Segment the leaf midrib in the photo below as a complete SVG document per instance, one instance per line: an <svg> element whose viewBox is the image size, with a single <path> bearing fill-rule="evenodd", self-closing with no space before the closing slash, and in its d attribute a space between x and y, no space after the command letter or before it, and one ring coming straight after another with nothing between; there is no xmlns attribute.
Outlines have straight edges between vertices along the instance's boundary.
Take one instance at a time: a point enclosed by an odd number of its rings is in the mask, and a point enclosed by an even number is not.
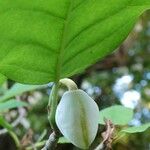
<svg viewBox="0 0 150 150"><path fill-rule="evenodd" d="M60 77L61 74L62 62L63 53L65 48L66 35L67 35L68 22L70 17L70 13L72 8L73 0L70 0L70 4L69 4L66 16L64 23L64 25L62 33L62 37L61 40L62 38L60 45L59 54L57 58L56 65L56 69L55 78L54 82L55 80L55 83L58 83L60 79L61 75Z"/></svg>

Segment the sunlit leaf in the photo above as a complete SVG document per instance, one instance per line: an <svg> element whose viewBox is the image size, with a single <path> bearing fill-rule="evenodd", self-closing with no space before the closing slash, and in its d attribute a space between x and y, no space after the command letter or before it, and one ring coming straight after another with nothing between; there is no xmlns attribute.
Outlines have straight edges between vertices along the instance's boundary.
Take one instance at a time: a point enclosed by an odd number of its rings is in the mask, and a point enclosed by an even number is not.
<svg viewBox="0 0 150 150"><path fill-rule="evenodd" d="M102 110L100 112L99 119L100 117L99 123L101 124L105 124L104 120L107 119L111 120L114 123L112 124L119 125L125 125L129 123L129 121L131 121L133 117L133 111L132 109L117 105L116 106L112 106Z"/></svg>
<svg viewBox="0 0 150 150"><path fill-rule="evenodd" d="M150 8L150 0L108 0L110 1L102 0L0 0L0 72L11 79L22 83L39 84L48 83L48 82L73 75L82 71L87 67L116 49L120 44L128 35L140 15L146 10Z"/></svg>

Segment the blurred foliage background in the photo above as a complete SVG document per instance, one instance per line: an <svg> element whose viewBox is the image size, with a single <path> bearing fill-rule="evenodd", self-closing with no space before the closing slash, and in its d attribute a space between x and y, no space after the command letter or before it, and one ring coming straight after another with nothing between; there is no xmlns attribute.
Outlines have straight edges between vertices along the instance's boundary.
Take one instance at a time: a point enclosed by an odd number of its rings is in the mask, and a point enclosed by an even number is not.
<svg viewBox="0 0 150 150"><path fill-rule="evenodd" d="M147 11L139 20L134 29L125 42L111 55L98 62L80 74L72 77L79 87L86 91L89 95L95 99L100 109L102 109L116 104L120 104L127 107L134 109L134 116L133 120L128 124L133 125L140 125L144 123L150 122L150 54L150 12ZM28 107L13 109L6 111L2 114L9 123L13 125L13 130L17 135L22 145L26 146L27 150L34 149L40 149L43 143L48 137L51 131L47 117L47 110L48 96L50 92L52 84L50 83L48 87L34 88L14 98L30 103ZM117 142L113 144L113 149L118 150L150 150L150 130L145 131L147 132L142 133L126 135ZM0 150L16 150L15 144L13 140L6 130L1 127L0 132ZM14 84L13 81L8 80L1 84L0 93L1 96L5 95ZM60 150L72 150L77 149L73 145L69 144L58 144L57 149ZM60 97L65 90L63 88L60 92ZM39 141L39 146L36 145L37 141Z"/></svg>

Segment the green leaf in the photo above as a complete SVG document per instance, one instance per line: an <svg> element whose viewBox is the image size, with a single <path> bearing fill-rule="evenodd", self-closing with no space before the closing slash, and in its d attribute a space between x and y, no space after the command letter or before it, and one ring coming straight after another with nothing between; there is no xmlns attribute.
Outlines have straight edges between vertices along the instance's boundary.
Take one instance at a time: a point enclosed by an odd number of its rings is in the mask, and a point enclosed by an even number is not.
<svg viewBox="0 0 150 150"><path fill-rule="evenodd" d="M122 41L126 38L133 27L136 21L141 14L150 7L150 0L111 0L107 1L103 0L33 0L0 0L0 72L11 79L22 83L39 84L47 83L51 81L55 81L65 77L73 75L82 71L87 67L111 52L117 48Z"/></svg>
<svg viewBox="0 0 150 150"><path fill-rule="evenodd" d="M60 137L58 141L59 144L72 143L70 142L64 137Z"/></svg>
<svg viewBox="0 0 150 150"><path fill-rule="evenodd" d="M140 126L134 127L130 127L122 130L121 132L130 133L138 133L146 131L149 127L150 129L150 123L146 123L148 124L144 124Z"/></svg>
<svg viewBox="0 0 150 150"><path fill-rule="evenodd" d="M10 109L15 108L26 106L28 106L28 104L27 103L15 100L9 100L9 101L1 103L0 104L0 112L6 110Z"/></svg>
<svg viewBox="0 0 150 150"><path fill-rule="evenodd" d="M19 147L20 146L20 142L17 136L13 131L13 129L12 125L7 122L1 115L0 117L0 126L5 127L3 128L7 129L8 132L13 139L16 145L16 147Z"/></svg>
<svg viewBox="0 0 150 150"><path fill-rule="evenodd" d="M13 97L18 96L24 93L25 92L31 91L36 89L43 88L46 86L44 85L28 85L16 83L17 84L15 84L10 88L12 89L10 89L1 97L0 98L0 102L5 101L8 99L12 98Z"/></svg>
<svg viewBox="0 0 150 150"><path fill-rule="evenodd" d="M107 108L100 111L100 118L99 123L101 124L105 124L104 120L105 118L110 120L114 123L112 124L119 125L125 125L129 123L129 121L131 121L133 117L133 111L132 109L117 105L116 106L112 106Z"/></svg>
<svg viewBox="0 0 150 150"><path fill-rule="evenodd" d="M82 149L88 149L91 144L95 138L98 130L98 119L99 111L98 107L92 98L89 97L84 91L80 90L74 90L66 92L64 95L63 95L59 104L56 111L56 118L55 116L56 123L59 129L66 139L78 147Z"/></svg>
<svg viewBox="0 0 150 150"><path fill-rule="evenodd" d="M4 127L5 128L9 131L10 131L14 128L10 125L12 124L9 124L1 115L0 118L0 126Z"/></svg>

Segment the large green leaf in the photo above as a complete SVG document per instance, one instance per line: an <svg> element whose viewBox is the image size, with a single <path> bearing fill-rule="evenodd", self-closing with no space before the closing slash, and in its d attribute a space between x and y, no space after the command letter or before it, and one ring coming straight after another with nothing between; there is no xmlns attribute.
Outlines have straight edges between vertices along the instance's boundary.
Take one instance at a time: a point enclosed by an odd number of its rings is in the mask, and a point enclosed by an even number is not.
<svg viewBox="0 0 150 150"><path fill-rule="evenodd" d="M102 0L0 0L0 72L9 78L19 82L25 83L38 84L46 83L57 80L60 78L64 78L82 71L88 66L94 63L99 59L116 49L119 45L127 36L133 27L137 19L141 13L150 7L150 0L108 0L110 1Z"/></svg>
<svg viewBox="0 0 150 150"><path fill-rule="evenodd" d="M112 124L119 125L126 125L130 122L128 121L131 121L133 117L133 111L132 109L117 105L116 106L112 106L107 108L100 111L100 118L99 123L101 124L105 124L104 119L108 119L112 121L114 123Z"/></svg>
<svg viewBox="0 0 150 150"><path fill-rule="evenodd" d="M28 85L16 83L17 84L15 84L7 91L6 92L3 96L0 97L0 102L5 101L8 99L12 98L13 97L18 96L24 93L25 92L31 91L37 89L47 87L44 85Z"/></svg>

